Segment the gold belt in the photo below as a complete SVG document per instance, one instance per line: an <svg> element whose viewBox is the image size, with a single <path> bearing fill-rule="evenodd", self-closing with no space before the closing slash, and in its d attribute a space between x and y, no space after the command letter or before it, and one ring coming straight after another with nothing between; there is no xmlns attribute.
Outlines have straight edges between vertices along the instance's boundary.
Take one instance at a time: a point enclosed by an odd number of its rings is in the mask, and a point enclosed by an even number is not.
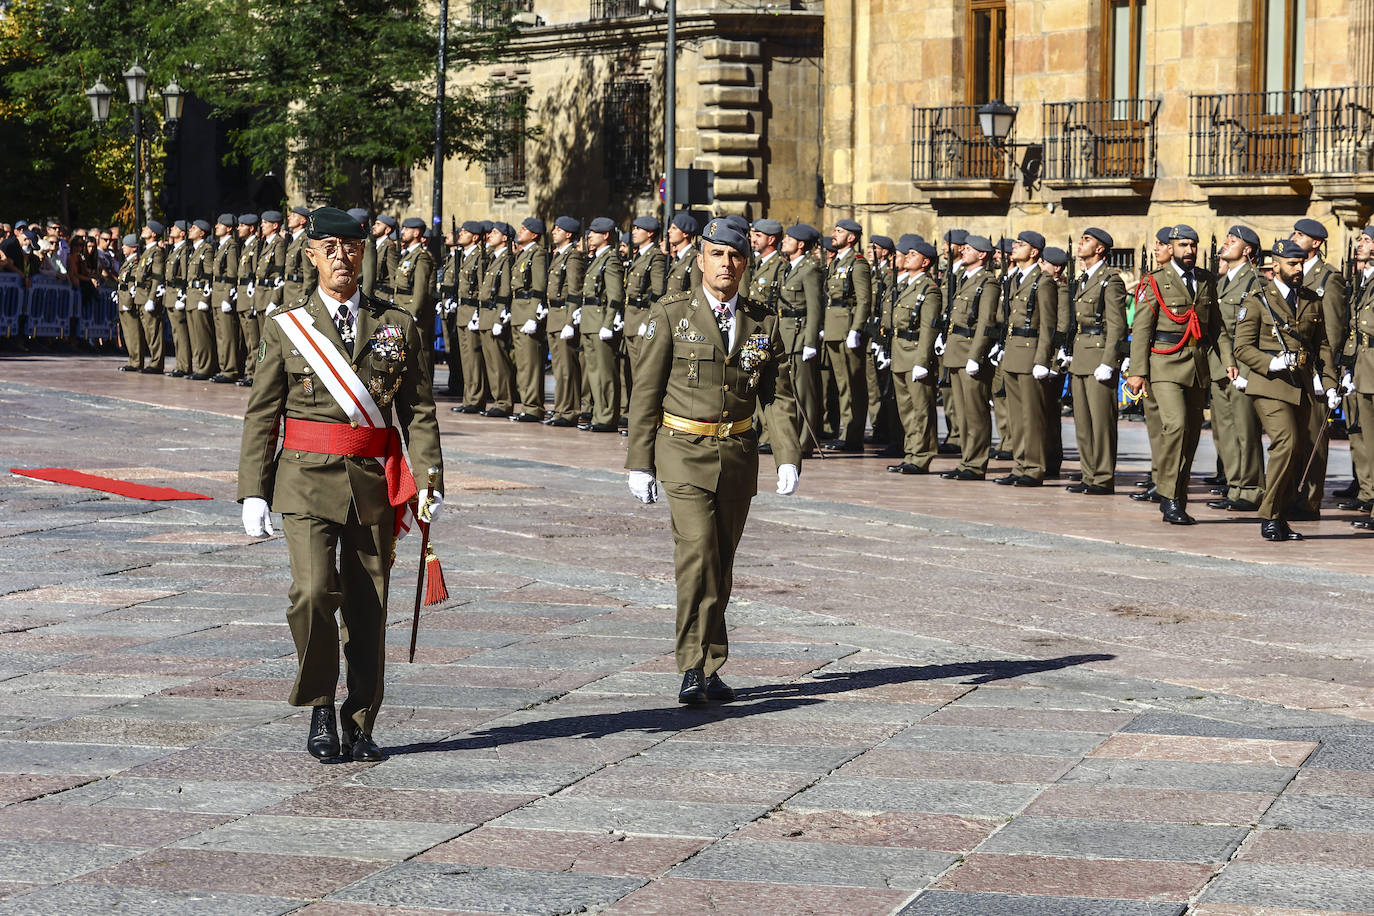
<svg viewBox="0 0 1374 916"><path fill-rule="evenodd" d="M675 431L695 435L710 436L720 439L748 431L752 425L752 417L747 417L737 421L705 422L697 421L681 417L665 412L662 416L661 425Z"/></svg>

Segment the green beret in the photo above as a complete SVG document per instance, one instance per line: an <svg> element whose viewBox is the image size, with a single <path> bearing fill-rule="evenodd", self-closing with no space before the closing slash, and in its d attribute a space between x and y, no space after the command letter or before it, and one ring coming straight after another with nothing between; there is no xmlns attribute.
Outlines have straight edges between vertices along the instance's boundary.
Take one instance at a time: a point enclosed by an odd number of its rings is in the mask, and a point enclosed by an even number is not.
<svg viewBox="0 0 1374 916"><path fill-rule="evenodd" d="M332 207L321 207L311 212L307 219L306 232L308 237L315 240L333 237L349 239L363 239L367 236L360 223L345 211Z"/></svg>

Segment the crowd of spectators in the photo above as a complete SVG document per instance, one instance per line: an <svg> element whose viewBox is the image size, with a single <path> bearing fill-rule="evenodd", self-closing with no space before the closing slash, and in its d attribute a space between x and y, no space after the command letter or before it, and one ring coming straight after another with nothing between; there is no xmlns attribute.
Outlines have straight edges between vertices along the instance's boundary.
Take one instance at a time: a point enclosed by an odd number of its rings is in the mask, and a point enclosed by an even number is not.
<svg viewBox="0 0 1374 916"><path fill-rule="evenodd" d="M0 272L22 275L26 287L36 275L63 280L79 291L84 301L114 289L121 262L120 226L67 229L57 218L50 218L41 223L22 220L12 223L0 222Z"/></svg>

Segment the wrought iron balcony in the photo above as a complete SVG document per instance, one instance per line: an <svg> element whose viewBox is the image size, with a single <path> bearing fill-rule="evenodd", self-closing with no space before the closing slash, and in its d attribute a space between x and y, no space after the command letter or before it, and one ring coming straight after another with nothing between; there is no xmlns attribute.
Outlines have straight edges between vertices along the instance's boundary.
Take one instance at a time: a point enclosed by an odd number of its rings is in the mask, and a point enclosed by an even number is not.
<svg viewBox="0 0 1374 916"><path fill-rule="evenodd" d="M1013 163L1009 157L992 145L981 129L977 113L978 105L913 108L912 180L919 186L940 185L950 182L964 182L1006 184L1008 193L1013 182ZM1014 143L1014 123L1011 132L1006 139L1008 146Z"/></svg>
<svg viewBox="0 0 1374 916"><path fill-rule="evenodd" d="M591 0L590 9L590 19L599 20L631 17L645 15L647 11L639 5L639 0Z"/></svg>
<svg viewBox="0 0 1374 916"><path fill-rule="evenodd" d="M1192 95L1190 117L1190 176L1203 180L1352 175L1374 172L1374 85L1288 91Z"/></svg>
<svg viewBox="0 0 1374 916"><path fill-rule="evenodd" d="M1153 179L1156 174L1156 117L1161 103L1154 99L1116 99L1112 100L1085 100L1045 103L1043 113L1045 144L1044 178L1047 183L1139 181Z"/></svg>

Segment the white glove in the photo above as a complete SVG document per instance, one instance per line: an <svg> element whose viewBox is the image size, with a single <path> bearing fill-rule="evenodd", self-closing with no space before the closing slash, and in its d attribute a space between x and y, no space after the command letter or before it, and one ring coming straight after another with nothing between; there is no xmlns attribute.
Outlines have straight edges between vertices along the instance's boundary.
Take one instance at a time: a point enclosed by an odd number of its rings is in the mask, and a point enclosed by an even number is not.
<svg viewBox="0 0 1374 916"><path fill-rule="evenodd" d="M202 300L197 303L197 310L202 311L210 311L210 305L208 301Z"/></svg>
<svg viewBox="0 0 1374 916"><path fill-rule="evenodd" d="M980 365L977 360L969 359L966 363L965 370L968 375L972 377L976 377L980 369Z"/></svg>
<svg viewBox="0 0 1374 916"><path fill-rule="evenodd" d="M233 312L233 307L230 301L227 300L221 303L221 311L227 314Z"/></svg>
<svg viewBox="0 0 1374 916"><path fill-rule="evenodd" d="M1121 373L1124 377L1129 375L1130 361L1130 357L1124 357L1121 368Z"/></svg>
<svg viewBox="0 0 1374 916"><path fill-rule="evenodd" d="M929 370L922 366L918 365L913 368L912 377L912 381L919 381L925 378L929 375Z"/></svg>
<svg viewBox="0 0 1374 916"><path fill-rule="evenodd" d="M251 281L247 284L246 291L247 294L250 298L254 296L255 290L255 282Z"/></svg>
<svg viewBox="0 0 1374 916"><path fill-rule="evenodd" d="M1292 366L1293 363L1291 354L1285 354L1281 353L1271 358L1268 370L1271 373L1278 373Z"/></svg>
<svg viewBox="0 0 1374 916"><path fill-rule="evenodd" d="M995 343L990 350L988 357L989 360L995 365L999 364L1001 358L1005 351L1001 343Z"/></svg>
<svg viewBox="0 0 1374 916"><path fill-rule="evenodd" d="M776 494L786 496L791 495L796 491L799 478L799 470L797 466L790 464L783 464L778 467L778 480Z"/></svg>
<svg viewBox="0 0 1374 916"><path fill-rule="evenodd" d="M875 356L875 365L880 370L885 370L891 365L891 358L886 352L880 349Z"/></svg>
<svg viewBox="0 0 1374 916"><path fill-rule="evenodd" d="M447 314L455 311L457 306L455 300L451 298L445 298L442 302L444 312Z"/></svg>
<svg viewBox="0 0 1374 916"><path fill-rule="evenodd" d="M870 341L868 348L869 351L875 355L881 353L881 346L878 340L875 339Z"/></svg>
<svg viewBox="0 0 1374 916"><path fill-rule="evenodd" d="M274 532L271 525L269 505L265 500L257 497L250 497L245 499L242 505L242 522L246 534L253 537L273 536Z"/></svg>
<svg viewBox="0 0 1374 916"><path fill-rule="evenodd" d="M491 334L495 337L500 337L504 330L503 324L499 321L496 321L491 328Z"/></svg>
<svg viewBox="0 0 1374 916"><path fill-rule="evenodd" d="M432 524L436 520L444 501L443 494L428 488L419 494L418 509L417 514L421 522Z"/></svg>
<svg viewBox="0 0 1374 916"><path fill-rule="evenodd" d="M856 330L850 330L846 338L846 346L850 349L858 349L861 342L859 332Z"/></svg>
<svg viewBox="0 0 1374 916"><path fill-rule="evenodd" d="M1326 390L1325 395L1328 408L1333 411L1339 408L1341 400L1341 396L1339 392L1336 388Z"/></svg>
<svg viewBox="0 0 1374 916"><path fill-rule="evenodd" d="M644 323L639 323L637 330L637 335L643 337L647 332L647 325Z"/></svg>
<svg viewBox="0 0 1374 916"><path fill-rule="evenodd" d="M1113 369L1110 365L1103 363L1098 366L1094 371L1093 375L1097 381L1105 383L1110 381L1113 373Z"/></svg>
<svg viewBox="0 0 1374 916"><path fill-rule="evenodd" d="M573 312L571 318L571 324L580 324L581 311L581 307L577 307Z"/></svg>
<svg viewBox="0 0 1374 916"><path fill-rule="evenodd" d="M166 289L164 284L159 284L155 290L154 295L157 300L162 300L165 294Z"/></svg>
<svg viewBox="0 0 1374 916"><path fill-rule="evenodd" d="M538 329L538 322L533 319L528 319L521 327L521 332L531 336L537 333Z"/></svg>
<svg viewBox="0 0 1374 916"><path fill-rule="evenodd" d="M818 349L808 346L804 346L802 352L802 357L803 361L808 361L814 359L818 353Z"/></svg>
<svg viewBox="0 0 1374 916"><path fill-rule="evenodd" d="M1033 365L1032 375L1035 380L1043 380L1049 377L1050 371L1048 367L1039 364Z"/></svg>
<svg viewBox="0 0 1374 916"><path fill-rule="evenodd" d="M1248 385L1248 379L1242 376L1237 376L1230 384L1239 391L1244 391Z"/></svg>
<svg viewBox="0 0 1374 916"><path fill-rule="evenodd" d="M944 355L946 343L942 333L941 335L937 335L934 345L934 351L935 355L940 356Z"/></svg>
<svg viewBox="0 0 1374 916"><path fill-rule="evenodd" d="M566 340L573 338L576 332L572 324L565 324L561 330L559 335L561 339Z"/></svg>
<svg viewBox="0 0 1374 916"><path fill-rule="evenodd" d="M653 474L639 470L630 470L628 484L632 495L642 503L649 504L656 502L659 496L658 484Z"/></svg>
<svg viewBox="0 0 1374 916"><path fill-rule="evenodd" d="M1339 389L1342 395L1345 396L1354 392L1355 388L1352 373L1348 370L1344 372L1339 385Z"/></svg>
<svg viewBox="0 0 1374 916"><path fill-rule="evenodd" d="M470 321L467 326L467 330L475 332L478 331L480 326L478 314L474 314L473 318Z"/></svg>
<svg viewBox="0 0 1374 916"><path fill-rule="evenodd" d="M1316 395L1323 395L1325 390L1323 381L1319 374L1314 373L1313 380L1313 390Z"/></svg>
<svg viewBox="0 0 1374 916"><path fill-rule="evenodd" d="M181 311L185 311L187 306L184 298L178 298L174 304L174 310Z"/></svg>
<svg viewBox="0 0 1374 916"><path fill-rule="evenodd" d="M818 335L819 339L823 341L825 338L825 333L823 329L818 332Z"/></svg>
<svg viewBox="0 0 1374 916"><path fill-rule="evenodd" d="M598 337L604 341L611 340L614 336L614 331L610 328L602 327L598 332Z"/></svg>
<svg viewBox="0 0 1374 916"><path fill-rule="evenodd" d="M546 318L548 314L548 308L542 303L536 308L535 319L538 320L542 320Z"/></svg>
<svg viewBox="0 0 1374 916"><path fill-rule="evenodd" d="M623 316L618 313L614 315L612 326L612 330L615 332L623 331L624 327L624 323Z"/></svg>
<svg viewBox="0 0 1374 916"><path fill-rule="evenodd" d="M284 278L278 277L274 284L274 289L280 289L284 287L285 283Z"/></svg>

